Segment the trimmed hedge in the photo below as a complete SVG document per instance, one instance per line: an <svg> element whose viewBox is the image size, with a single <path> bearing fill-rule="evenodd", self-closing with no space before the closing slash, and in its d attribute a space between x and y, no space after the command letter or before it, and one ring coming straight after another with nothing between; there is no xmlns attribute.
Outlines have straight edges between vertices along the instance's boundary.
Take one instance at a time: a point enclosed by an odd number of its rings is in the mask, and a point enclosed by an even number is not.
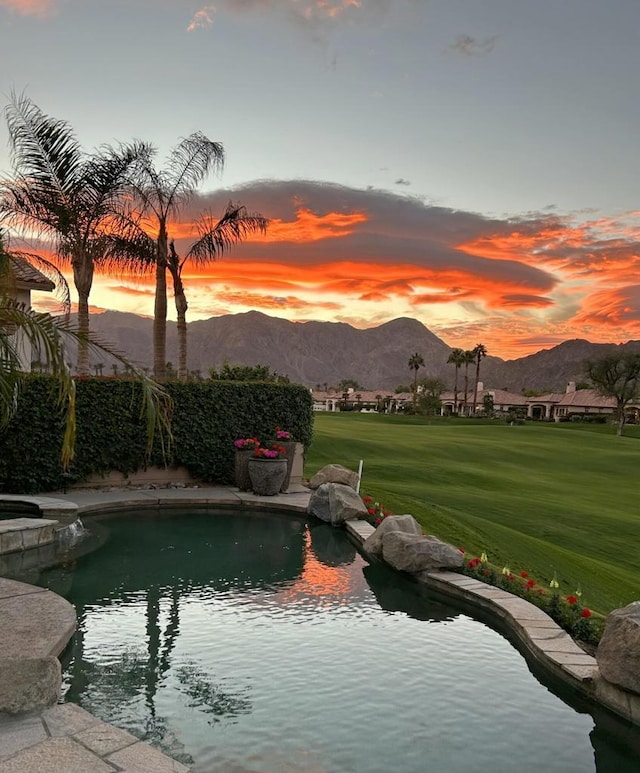
<svg viewBox="0 0 640 773"><path fill-rule="evenodd" d="M207 381L187 383L175 382L165 385L174 400L172 429L173 441L166 464L185 466L195 478L210 483L231 484L234 476L234 440L239 437L256 436L264 442L273 439L276 425L290 431L295 439L307 447L311 441L313 421L312 402L309 390L300 385L259 382L236 382ZM151 458L146 460L146 425L140 411L141 390L136 380L87 378L77 380L77 430L76 455L69 471L71 481L81 481L94 474L108 474L112 469L127 474L143 469L147 463L165 465L158 442ZM9 493L28 493L57 490L63 486L65 480L60 463L63 425L50 379L45 376L30 376L26 380L19 399L17 415L6 429L0 433L0 490Z"/></svg>

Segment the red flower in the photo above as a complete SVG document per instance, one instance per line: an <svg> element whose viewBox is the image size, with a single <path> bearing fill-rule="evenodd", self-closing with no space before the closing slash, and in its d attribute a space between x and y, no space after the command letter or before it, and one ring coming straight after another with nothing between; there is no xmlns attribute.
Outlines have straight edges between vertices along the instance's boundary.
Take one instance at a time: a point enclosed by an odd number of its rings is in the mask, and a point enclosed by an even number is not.
<svg viewBox="0 0 640 773"><path fill-rule="evenodd" d="M528 589L532 589L535 585L535 581L531 579L529 580L528 580L525 587Z"/></svg>
<svg viewBox="0 0 640 773"><path fill-rule="evenodd" d="M543 588L537 588L537 593L541 594L545 591L544 590Z"/></svg>
<svg viewBox="0 0 640 773"><path fill-rule="evenodd" d="M368 503L373 501L372 497L368 496L365 496L362 498L364 503Z"/></svg>
<svg viewBox="0 0 640 773"><path fill-rule="evenodd" d="M383 510L383 513L385 517L391 515L391 511L387 510Z"/></svg>
<svg viewBox="0 0 640 773"><path fill-rule="evenodd" d="M374 525L377 526L382 522L382 518L379 517L374 520Z"/></svg>
<svg viewBox="0 0 640 773"><path fill-rule="evenodd" d="M371 515L375 515L376 513L376 511L374 507L369 507L368 509L368 513Z"/></svg>
<svg viewBox="0 0 640 773"><path fill-rule="evenodd" d="M581 613L581 617L586 618L590 618L592 614L590 609L586 607L582 609Z"/></svg>
<svg viewBox="0 0 640 773"><path fill-rule="evenodd" d="M523 578L527 578L528 576L528 572L526 571L522 571L520 574L521 577Z"/></svg>
<svg viewBox="0 0 640 773"><path fill-rule="evenodd" d="M507 576L507 578L509 581L513 581L514 579L514 575L511 573L510 572Z"/></svg>
<svg viewBox="0 0 640 773"><path fill-rule="evenodd" d="M577 597L573 595L569 595L566 599L568 603L568 604L573 605L577 603L578 602L578 598Z"/></svg>
<svg viewBox="0 0 640 773"><path fill-rule="evenodd" d="M483 572L483 574L488 576L489 574L490 576L491 572L489 569L484 569Z"/></svg>

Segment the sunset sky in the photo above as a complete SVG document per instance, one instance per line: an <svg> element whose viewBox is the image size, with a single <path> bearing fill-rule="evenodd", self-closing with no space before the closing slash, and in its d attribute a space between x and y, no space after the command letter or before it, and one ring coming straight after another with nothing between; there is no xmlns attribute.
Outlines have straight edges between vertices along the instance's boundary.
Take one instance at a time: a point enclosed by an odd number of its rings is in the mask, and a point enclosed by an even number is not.
<svg viewBox="0 0 640 773"><path fill-rule="evenodd" d="M179 139L198 129L225 146L226 162L222 175L210 177L172 231L179 250L188 247L195 217L205 209L220 215L231 198L272 220L267 236L250 240L203 272L185 271L190 320L254 309L293 320L330 319L366 328L402 316L416 317L450 345L469 348L481 341L494 356L518 357L572 338L618 342L640 338L640 1L631 0L214 0L209 4L179 0L0 0L0 94L5 105L12 90L25 93L47 114L70 121L85 149L138 137L157 146L159 165ZM92 306L151 315L154 307L151 280L96 277ZM0 121L0 173L11 174L6 122Z"/></svg>

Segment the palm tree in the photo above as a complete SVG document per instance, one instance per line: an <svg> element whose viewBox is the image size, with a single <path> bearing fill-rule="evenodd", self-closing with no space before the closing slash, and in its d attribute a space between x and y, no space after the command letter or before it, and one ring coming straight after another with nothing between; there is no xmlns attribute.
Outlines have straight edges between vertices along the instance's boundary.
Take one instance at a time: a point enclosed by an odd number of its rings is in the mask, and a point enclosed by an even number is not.
<svg viewBox="0 0 640 773"><path fill-rule="evenodd" d="M476 409L478 386L479 381L480 367L481 359L487 356L487 348L482 344L477 344L472 351L474 355L476 365L474 390L472 408L472 412L475 416Z"/></svg>
<svg viewBox="0 0 640 773"><path fill-rule="evenodd" d="M475 362L475 354L473 350L463 350L462 365L463 363L465 368L464 383L464 396L463 411L464 415L467 415L468 401L468 373L469 365Z"/></svg>
<svg viewBox="0 0 640 773"><path fill-rule="evenodd" d="M454 414L457 414L458 410L458 380L459 370L464 361L464 351L460 348L453 348L447 361L448 364L455 364L454 397Z"/></svg>
<svg viewBox="0 0 640 773"><path fill-rule="evenodd" d="M168 224L169 217L178 217L183 206L194 196L197 187L213 169L221 169L224 162L224 151L222 145L208 139L204 134L197 132L180 141L170 154L164 171L158 171L153 164L155 149L150 149L137 168L131 182L136 201L144 216L151 218L151 225L156 233L155 268L156 279L153 336L154 360L154 374L157 379L163 380L166 375L166 328L167 306L166 272L168 267L169 249Z"/></svg>
<svg viewBox="0 0 640 773"><path fill-rule="evenodd" d="M13 179L3 181L0 196L0 215L10 224L28 233L36 233L53 241L55 255L58 262L71 265L78 298L78 372L83 375L89 374L88 336L89 330L89 298L96 264L108 260L118 261L119 257L110 246L108 231L117 228L117 205L125 191L126 175L144 151L145 146L136 143L115 149L106 147L92 155L87 155L81 148L70 125L65 121L46 116L28 97L14 95L5 111L14 175Z"/></svg>
<svg viewBox="0 0 640 773"><path fill-rule="evenodd" d="M197 266L213 261L225 254L231 247L241 241L250 233L265 233L269 220L258 214L249 214L244 206L230 201L223 216L217 222L212 215L205 216L198 224L199 239L191 245L182 260L177 254L173 240L169 244L167 267L172 277L177 315L178 357L178 378L187 379L187 336L186 313L188 307L182 279L182 270L188 260Z"/></svg>
<svg viewBox="0 0 640 773"><path fill-rule="evenodd" d="M408 367L414 371L413 398L413 407L415 412L417 403L418 371L420 367L424 367L425 363L422 355L416 352L409 358Z"/></svg>

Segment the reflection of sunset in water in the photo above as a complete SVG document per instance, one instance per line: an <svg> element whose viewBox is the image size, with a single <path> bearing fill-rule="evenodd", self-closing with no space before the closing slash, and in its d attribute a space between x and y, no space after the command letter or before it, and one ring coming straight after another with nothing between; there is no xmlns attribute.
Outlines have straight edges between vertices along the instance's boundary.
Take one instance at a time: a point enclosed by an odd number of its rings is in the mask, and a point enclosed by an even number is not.
<svg viewBox="0 0 640 773"><path fill-rule="evenodd" d="M362 572L355 572L347 566L327 566L319 560L314 552L312 544L311 530L307 526L304 536L304 565L302 573L292 584L286 586L277 596L278 601L285 603L291 603L301 598L316 597L322 606L335 606L335 604L347 604L354 595L360 595L368 586Z"/></svg>

